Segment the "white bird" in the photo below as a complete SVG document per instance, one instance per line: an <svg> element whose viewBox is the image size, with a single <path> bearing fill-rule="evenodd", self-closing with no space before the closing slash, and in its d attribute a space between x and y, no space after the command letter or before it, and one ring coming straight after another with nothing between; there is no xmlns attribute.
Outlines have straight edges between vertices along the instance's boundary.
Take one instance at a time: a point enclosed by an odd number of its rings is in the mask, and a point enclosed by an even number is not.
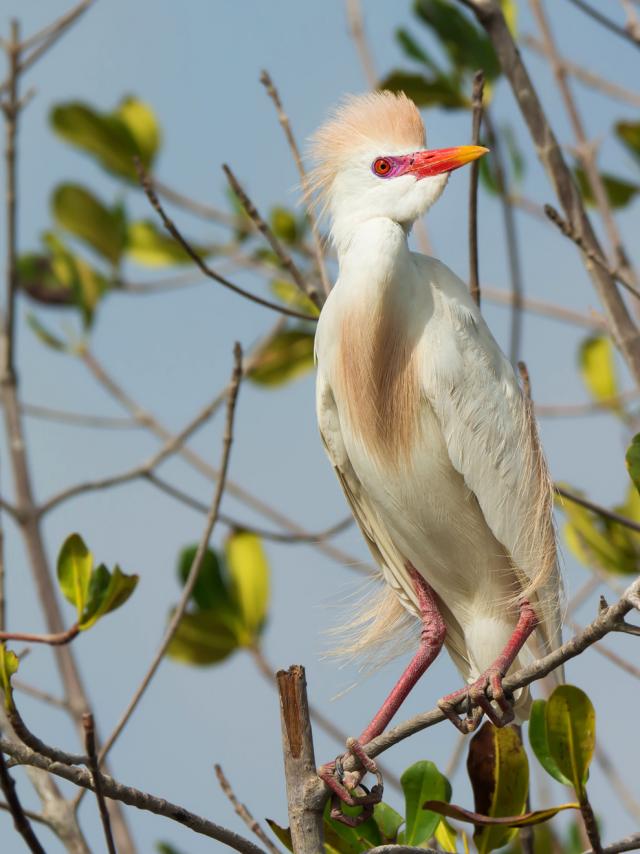
<svg viewBox="0 0 640 854"><path fill-rule="evenodd" d="M407 614L422 621L419 650L382 707L357 741L363 745L384 730L406 696L445 645L466 686L441 700L440 707L463 732L474 730L484 712L498 726L514 719L512 707L502 691L502 677L559 644L561 582L557 563L552 490L529 403L463 282L439 260L410 251L407 238L413 224L442 194L450 172L487 152L477 145L428 151L422 120L414 103L402 93L380 92L347 99L313 137L314 166L309 186L331 217L331 235L339 259L339 277L322 310L314 343L317 363L317 416L322 439L349 504L386 583L366 613L354 618L351 651L368 653L400 636ZM526 719L530 697L526 688L515 695L515 716ZM466 694L472 711L462 720L453 708ZM345 792L336 779L333 790ZM490 685L494 702L484 693ZM450 225L459 234L459 221Z"/></svg>

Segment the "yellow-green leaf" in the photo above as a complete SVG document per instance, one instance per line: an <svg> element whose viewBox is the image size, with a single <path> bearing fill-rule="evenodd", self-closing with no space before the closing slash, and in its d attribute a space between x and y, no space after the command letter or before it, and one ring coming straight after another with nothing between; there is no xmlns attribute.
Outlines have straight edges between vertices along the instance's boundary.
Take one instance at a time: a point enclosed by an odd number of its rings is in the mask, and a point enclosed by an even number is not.
<svg viewBox="0 0 640 854"><path fill-rule="evenodd" d="M42 323L34 314L28 313L26 317L27 323L42 343L54 350L66 353L69 349L68 345L59 337L54 334L46 327Z"/></svg>
<svg viewBox="0 0 640 854"><path fill-rule="evenodd" d="M633 438L627 450L625 458L628 472L637 490L640 492L640 434L636 434Z"/></svg>
<svg viewBox="0 0 640 854"><path fill-rule="evenodd" d="M513 727L498 728L487 721L471 741L469 751L467 766L474 794L475 812L490 818L512 817L521 815L525 809L528 787L528 760L518 733ZM477 828L473 836L480 854L485 854L506 844L515 832L507 827L487 826Z"/></svg>
<svg viewBox="0 0 640 854"><path fill-rule="evenodd" d="M561 773L571 781L579 798L583 791L588 775L588 770L595 748L595 711L587 695L577 687L570 685L561 685L556 688L547 702L546 709L547 738L550 753Z"/></svg>
<svg viewBox="0 0 640 854"><path fill-rule="evenodd" d="M160 267L190 264L195 263L181 246L166 232L150 220L141 220L129 223L127 239L127 255L138 264L155 268ZM215 248L196 245L190 241L191 245L199 255L203 257L211 254Z"/></svg>
<svg viewBox="0 0 640 854"><path fill-rule="evenodd" d="M270 225L273 231L278 238L289 245L296 243L300 236L297 222L292 212L285 208L277 206L271 209L269 217Z"/></svg>
<svg viewBox="0 0 640 854"><path fill-rule="evenodd" d="M457 832L443 817L437 827L434 836L441 849L449 854L456 854L457 850Z"/></svg>
<svg viewBox="0 0 640 854"><path fill-rule="evenodd" d="M600 176L610 205L615 209L625 208L640 191L640 186L618 176L602 172ZM589 180L585 171L580 167L576 167L575 172L577 181L585 202L589 205L596 206L597 202Z"/></svg>
<svg viewBox="0 0 640 854"><path fill-rule="evenodd" d="M57 186L52 197L52 211L57 222L76 237L83 241L114 266L118 264L124 250L126 241L126 230L123 211L119 208L109 209L89 190L79 184L65 183Z"/></svg>
<svg viewBox="0 0 640 854"><path fill-rule="evenodd" d="M551 753L548 742L546 715L546 701L541 699L533 702L529 722L529 738L532 749L543 767L554 779L565 785L571 785L571 781L560 770Z"/></svg>
<svg viewBox="0 0 640 854"><path fill-rule="evenodd" d="M273 293L287 305L316 317L320 315L320 310L298 287L295 283L285 280L275 279L270 284L270 288Z"/></svg>
<svg viewBox="0 0 640 854"><path fill-rule="evenodd" d="M114 114L123 121L134 139L137 146L140 158L144 166L148 169L152 164L157 151L161 143L161 131L154 113L149 105L132 96L127 96L120 103Z"/></svg>
<svg viewBox="0 0 640 854"><path fill-rule="evenodd" d="M238 648L242 630L234 615L219 608L214 610L204 610L193 613L187 613L183 616L167 650L168 656L187 663L204 666L217 663L225 659Z"/></svg>
<svg viewBox="0 0 640 854"><path fill-rule="evenodd" d="M260 538L251 532L239 530L233 533L227 540L225 546L225 554L231 582L244 626L252 637L258 634L262 628L266 619L269 600L269 565Z"/></svg>
<svg viewBox="0 0 640 854"><path fill-rule="evenodd" d="M258 355L253 367L248 376L254 383L267 386L277 386L285 383L312 370L314 363L314 337L312 333L298 329L292 329L281 332L266 343Z"/></svg>
<svg viewBox="0 0 640 854"><path fill-rule="evenodd" d="M611 402L611 398L618 397L618 387L615 364L613 346L609 338L605 336L594 336L588 338L581 344L579 352L579 365L582 378L589 392L597 402L606 403L614 409L619 409L619 404Z"/></svg>
<svg viewBox="0 0 640 854"><path fill-rule="evenodd" d="M88 602L79 625L80 630L85 630L91 627L104 615L118 608L125 603L135 589L139 580L137 575L128 575L122 572L117 565L111 573L102 563L92 574L90 581Z"/></svg>
<svg viewBox="0 0 640 854"><path fill-rule="evenodd" d="M93 566L93 557L79 534L74 533L66 539L59 553L57 567L57 573L60 589L67 600L76 607L79 622L81 619L89 598L89 588Z"/></svg>
<svg viewBox="0 0 640 854"><path fill-rule="evenodd" d="M19 660L13 651L7 649L4 643L0 643L0 687L3 692L5 700L5 705L8 710L13 709L14 705L12 693L11 678L17 671L19 666Z"/></svg>
<svg viewBox="0 0 640 854"><path fill-rule="evenodd" d="M279 825L272 819L266 818L266 821L274 834L278 839L289 851L293 852L293 847L290 828L284 828Z"/></svg>
<svg viewBox="0 0 640 854"><path fill-rule="evenodd" d="M536 825L547 821L562 811L570 809L580 809L580 805L576 803L567 803L544 809L532 811L515 816L490 817L464 808L457 805L434 801L429 801L426 805L432 810L442 815L460 821L472 823L477 827L494 828L508 828L512 829Z"/></svg>

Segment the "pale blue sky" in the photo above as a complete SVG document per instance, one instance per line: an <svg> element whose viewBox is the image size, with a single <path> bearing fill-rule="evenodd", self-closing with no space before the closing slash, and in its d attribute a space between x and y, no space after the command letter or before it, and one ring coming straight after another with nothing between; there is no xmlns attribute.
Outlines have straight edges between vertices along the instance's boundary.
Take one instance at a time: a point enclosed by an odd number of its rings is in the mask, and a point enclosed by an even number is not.
<svg viewBox="0 0 640 854"><path fill-rule="evenodd" d="M362 91L366 86L349 37L342 3L280 3L149 0L100 0L76 28L27 77L38 90L20 129L20 247L30 249L49 222L48 195L59 180L84 181L106 198L116 197L117 183L50 133L46 118L52 103L76 97L108 110L126 93L134 93L155 107L166 138L157 171L165 182L203 201L222 205L225 184L219 164L229 162L263 211L276 202L296 204L296 174L270 103L257 79L267 67L279 87L299 140L303 141L344 93ZM276 695L258 678L249 657L239 654L219 668L195 670L166 661L111 757L117 779L174 800L244 833L244 829L218 789L211 765L220 761L242 799L256 815L287 824ZM202 518L145 485L138 484L66 503L46 520L45 533L52 556L68 533L79 529L99 560L141 573L140 586L129 603L75 643L103 733L112 729L152 656L178 592L174 570L178 549L200 537ZM272 323L268 313L209 283L192 289L151 298L112 296L105 301L91 341L94 351L131 394L173 428L180 428L227 380L234 339L248 346ZM276 667L304 663L312 700L350 735L361 731L402 666L398 660L336 702L330 700L357 676L320 657L327 644L322 631L335 620L335 607L353 587L354 575L311 548L268 545L273 572L273 602L264 648ZM313 378L309 376L275 393L246 386L241 391L231 477L314 531L343 517L346 505L318 441L313 408ZM46 497L64 485L126 468L147 458L158 443L141 431L108 433L28 420L28 439L38 497ZM614 419L599 415L585 420L544 421L541 430L554 477L574 483L602 502L619 501L628 484L622 455L628 438ZM79 363L43 348L23 322L28 305L20 301L18 340L22 392L28 402L103 414L120 414ZM587 311L598 304L576 252L550 227L519 215L526 294ZM638 689L628 678L591 651L568 667L568 679L589 691L598 712L598 732L629 781L638 767L627 729ZM523 347L538 402L574 402L587 399L574 367L582 330L528 316ZM554 0L555 28L562 47L575 59L630 87L637 78L637 54L620 40L605 36L566 3ZM427 222L437 256L466 278L466 174L456 174ZM10 627L37 631L43 624L17 532L7 520ZM365 2L368 33L379 73L404 63L392 35L397 25L414 25L409 2L393 3ZM481 196L481 272L487 284L507 288L500 209L494 200ZM160 818L131 809L127 813L142 852L162 838L191 853L215 850L211 842ZM398 772L416 759L431 759L444 769L456 737L453 727L441 726L419 735L388 753L384 761ZM512 123L528 157L525 192L540 204L554 197L534 157L505 82L496 93L495 116ZM635 829L595 767L589 789L609 841ZM603 136L616 118L633 118L632 109L574 87L591 136ZM429 707L459 680L444 656L404 706L401 719ZM26 720L46 740L75 750L74 733L64 717L26 699L21 702ZM7 0L1 24L6 34L10 15L19 15L27 35L67 9L68 3ZM466 143L469 115L431 111L425 116L431 146ZM529 53L525 54L560 137L568 142L570 133L549 71ZM24 679L58 691L50 652L36 649L20 669ZM175 460L162 469L173 481L208 502L212 487ZM621 148L608 139L602 151L607 168L633 177L633 164ZM197 435L193 445L214 462L219 458L220 421ZM81 820L96 851L103 850L93 799L85 798ZM501 345L507 346L508 313L487 303L485 315ZM637 203L621 220L632 253L639 223ZM350 529L338 542L361 560L368 558L357 533ZM317 761L334 757L340 746L316 731ZM567 557L568 592L578 588L587 575ZM211 236L211 229L178 212L175 217L201 239ZM454 801L471 805L463 771L454 780ZM224 508L245 521L266 524L230 498ZM132 189L125 202L137 215L150 215L145 201ZM610 644L632 658L634 639L622 636ZM2 491L11 494L7 460L2 454ZM535 29L522 3L521 29ZM61 847L38 828L48 852ZM60 324L60 314L39 313L54 328ZM0 835L9 833L9 819L0 814ZM36 805L27 785L20 785L26 802ZM237 282L257 286L249 276L236 276ZM389 788L388 801L398 807L398 796ZM594 601L579 616L588 621Z"/></svg>

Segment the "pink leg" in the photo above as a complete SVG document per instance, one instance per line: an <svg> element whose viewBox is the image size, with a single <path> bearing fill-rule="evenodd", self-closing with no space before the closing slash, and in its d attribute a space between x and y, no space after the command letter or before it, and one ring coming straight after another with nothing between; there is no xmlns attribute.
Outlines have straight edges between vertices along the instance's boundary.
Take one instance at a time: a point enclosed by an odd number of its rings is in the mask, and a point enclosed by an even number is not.
<svg viewBox="0 0 640 854"><path fill-rule="evenodd" d="M446 630L433 590L416 569L408 563L407 568L411 576L417 595L422 625L419 649L384 702L379 711L357 740L348 739L348 755L356 756L365 770L378 774L374 763L362 752L361 747L383 732L414 686L435 659L443 646ZM332 817L352 826L361 823L371 814L372 804L379 802L382 796L381 779L369 795L353 796L350 791L358 786L362 773L358 772L343 776L341 769L341 759L321 767L317 773L333 792L333 802ZM339 800L351 805L363 805L363 813L353 818L343 815L339 806Z"/></svg>
<svg viewBox="0 0 640 854"><path fill-rule="evenodd" d="M506 697L502 685L503 679L527 640L538 624L538 617L527 600L521 602L518 622L510 639L502 652L489 668L474 682L455 692L442 698L438 703L439 707L461 732L466 733L474 731L479 724L483 713L498 727L504 726L514 719L513 706ZM454 708L464 696L474 708L465 719L460 718ZM496 710L486 694L486 688L491 686L492 698L499 708L500 712Z"/></svg>

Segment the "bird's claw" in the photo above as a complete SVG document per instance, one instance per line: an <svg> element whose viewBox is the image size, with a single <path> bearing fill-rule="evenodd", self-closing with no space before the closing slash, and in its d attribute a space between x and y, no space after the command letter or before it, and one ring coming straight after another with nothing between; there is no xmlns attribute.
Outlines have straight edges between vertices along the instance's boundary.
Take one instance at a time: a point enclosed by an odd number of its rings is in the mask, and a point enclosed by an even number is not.
<svg viewBox="0 0 640 854"><path fill-rule="evenodd" d="M382 776L374 760L367 755L358 741L350 737L347 741L347 753L340 756L334 761L320 767L318 775L332 792L330 817L350 827L357 827L371 817L375 804L381 802L383 793L383 781ZM349 757L355 757L361 765L361 769L344 772L343 761ZM377 781L370 791L359 781L366 772L374 773ZM352 807L361 806L362 810L358 815L348 816L341 809L342 802ZM362 789L365 794L354 794L355 789Z"/></svg>
<svg viewBox="0 0 640 854"><path fill-rule="evenodd" d="M512 704L506 696L502 684L503 675L499 670L492 668L481 675L476 681L453 693L442 698L438 703L439 708L461 733L468 734L476 730L485 714L494 725L501 728L512 722L515 718ZM468 706L466 718L460 717L456 711L456 706L463 697L466 697ZM492 695L490 700L486 692L490 686Z"/></svg>

